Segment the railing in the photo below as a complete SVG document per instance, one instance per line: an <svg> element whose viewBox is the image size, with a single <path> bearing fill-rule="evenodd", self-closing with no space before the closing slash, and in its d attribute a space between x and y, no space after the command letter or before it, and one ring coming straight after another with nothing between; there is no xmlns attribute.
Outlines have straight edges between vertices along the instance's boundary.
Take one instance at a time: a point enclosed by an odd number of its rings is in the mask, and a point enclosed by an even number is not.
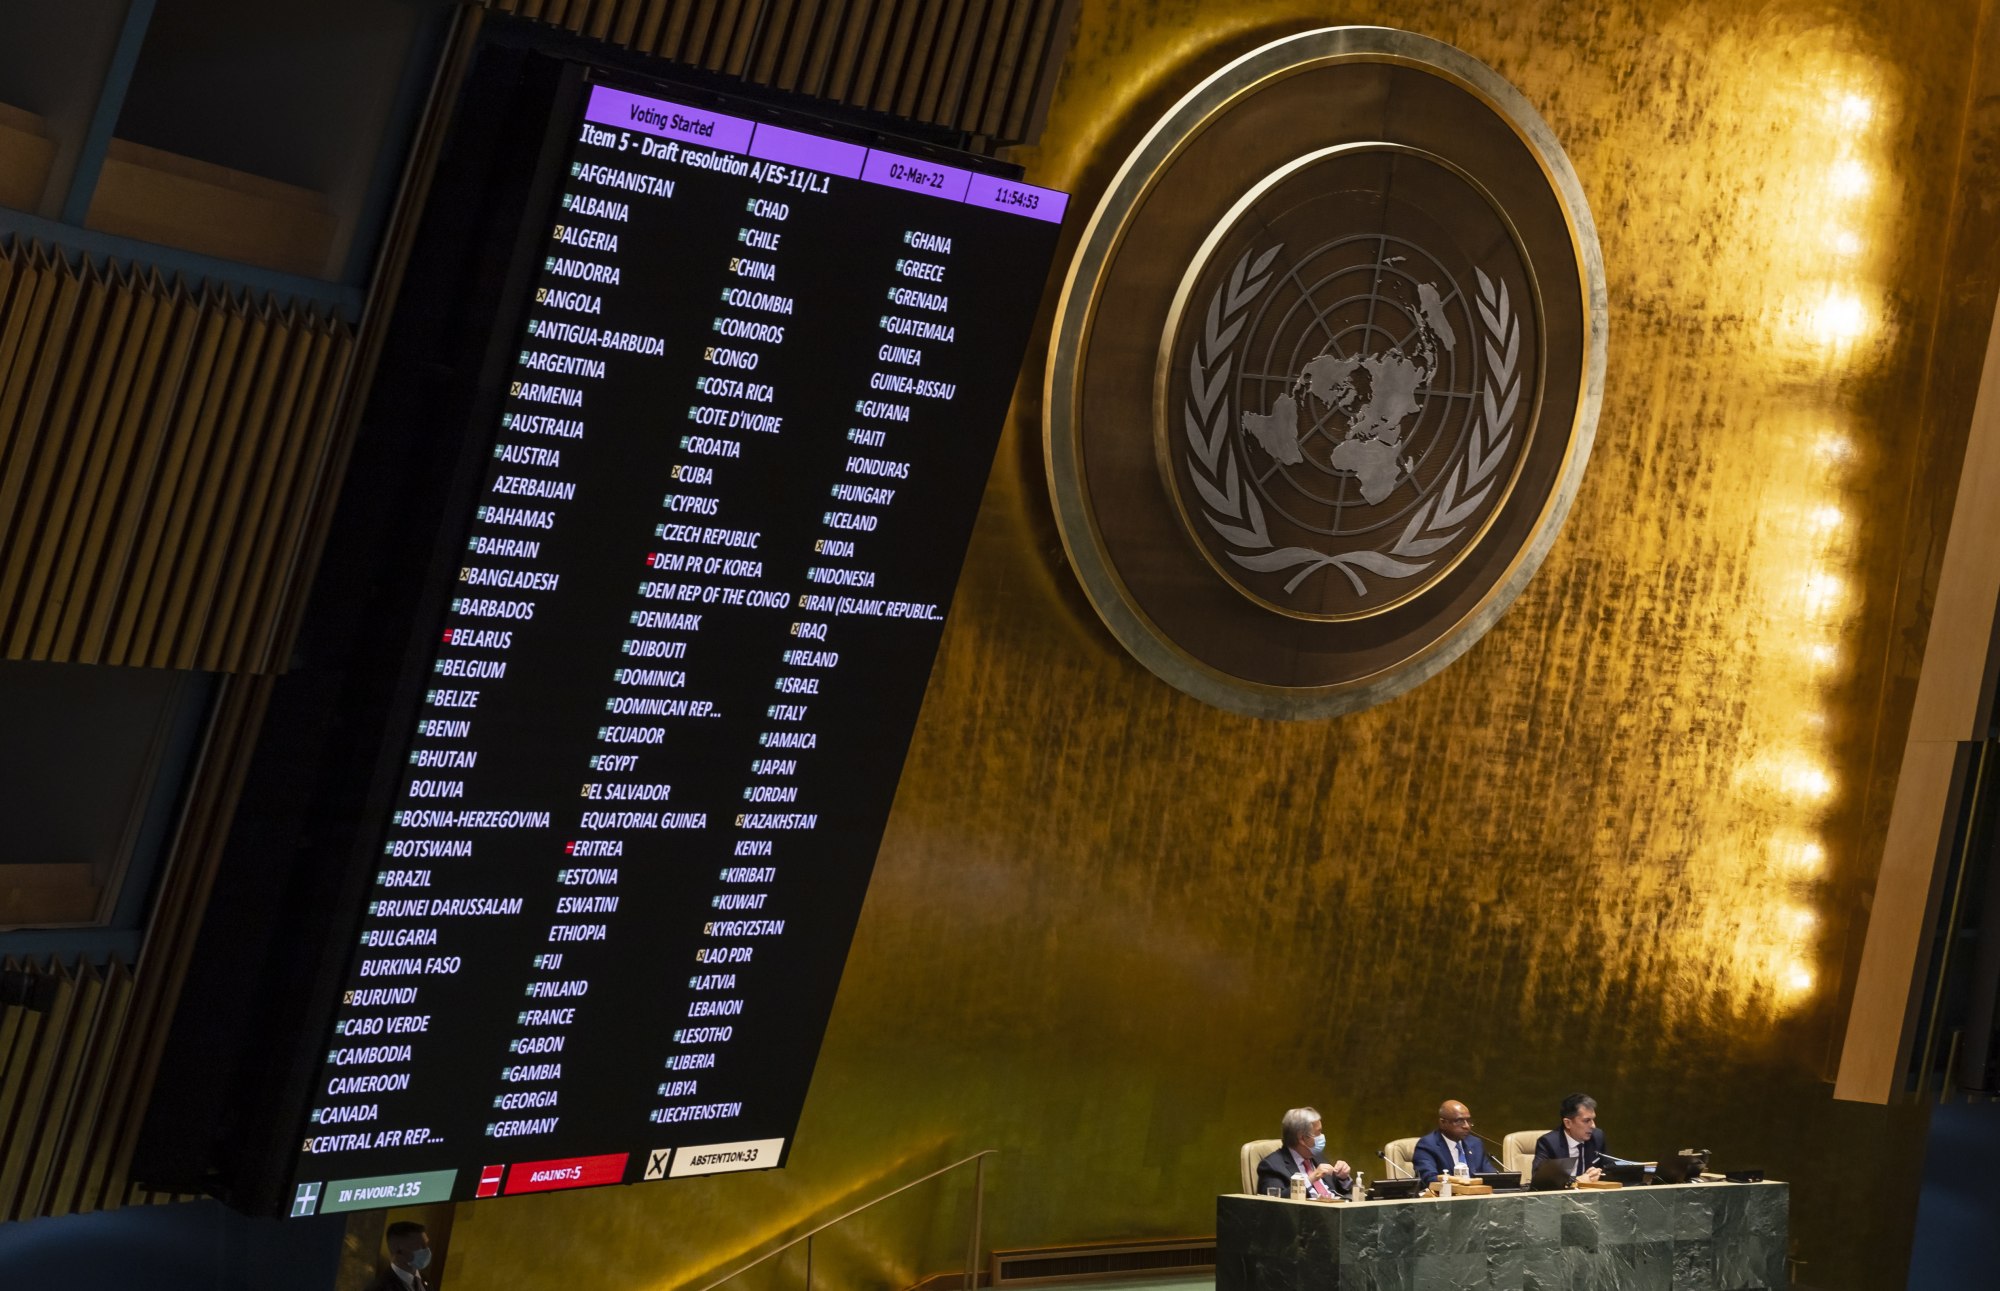
<svg viewBox="0 0 2000 1291"><path fill-rule="evenodd" d="M820 1233L889 1199L968 1164L974 1164L973 1205L965 1258L964 1291L971 1291L977 1284L983 1205L984 1158L997 1154L997 1149L987 1149L949 1164L862 1203L767 1251L749 1263L702 1286L698 1291L711 1291L801 1244L805 1245L805 1290L812 1291L813 1240Z"/></svg>

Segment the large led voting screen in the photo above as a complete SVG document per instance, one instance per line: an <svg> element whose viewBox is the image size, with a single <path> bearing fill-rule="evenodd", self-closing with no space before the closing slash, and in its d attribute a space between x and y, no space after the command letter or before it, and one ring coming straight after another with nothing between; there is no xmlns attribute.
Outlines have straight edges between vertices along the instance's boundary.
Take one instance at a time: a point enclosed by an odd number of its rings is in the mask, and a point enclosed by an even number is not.
<svg viewBox="0 0 2000 1291"><path fill-rule="evenodd" d="M812 129L751 104L592 80L572 88L547 209L531 213L482 403L491 455L456 528L449 587L415 612L430 640L424 678L393 711L397 790L367 834L374 867L292 1169L293 1215L654 1180L781 1165L796 1124L1064 213L1065 196L941 157Z"/></svg>

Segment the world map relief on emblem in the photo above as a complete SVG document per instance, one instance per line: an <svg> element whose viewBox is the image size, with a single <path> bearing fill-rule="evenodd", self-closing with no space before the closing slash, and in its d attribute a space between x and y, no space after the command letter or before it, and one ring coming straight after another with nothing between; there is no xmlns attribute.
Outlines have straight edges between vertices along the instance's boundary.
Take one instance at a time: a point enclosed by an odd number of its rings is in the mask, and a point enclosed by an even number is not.
<svg viewBox="0 0 2000 1291"><path fill-rule="evenodd" d="M1326 459L1330 466L1353 475L1366 503L1379 503L1414 472L1414 463L1400 453L1411 422L1423 409L1421 394L1436 375L1440 352L1452 352L1457 340L1444 312L1443 299L1433 283L1419 282L1414 333L1403 342L1372 353L1340 354L1329 347L1304 363L1288 389L1274 399L1268 414L1245 410L1240 419L1243 431L1279 464L1296 465L1304 460L1303 440L1315 433L1326 433L1329 420L1337 437ZM1322 410L1303 430L1300 425L1301 406L1308 398Z"/></svg>

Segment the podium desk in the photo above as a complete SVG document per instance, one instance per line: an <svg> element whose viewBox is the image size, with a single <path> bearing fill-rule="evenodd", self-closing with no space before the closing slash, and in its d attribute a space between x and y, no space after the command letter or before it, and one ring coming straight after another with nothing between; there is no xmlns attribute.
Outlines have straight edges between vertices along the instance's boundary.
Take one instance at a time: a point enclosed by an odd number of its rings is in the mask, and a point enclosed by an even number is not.
<svg viewBox="0 0 2000 1291"><path fill-rule="evenodd" d="M1712 1184L1638 1186L1609 1190L1497 1194L1479 1197L1348 1203L1303 1201L1239 1194L1221 1195L1217 1205L1216 1291L1592 1291L1736 1291L1787 1286L1788 1184Z"/></svg>

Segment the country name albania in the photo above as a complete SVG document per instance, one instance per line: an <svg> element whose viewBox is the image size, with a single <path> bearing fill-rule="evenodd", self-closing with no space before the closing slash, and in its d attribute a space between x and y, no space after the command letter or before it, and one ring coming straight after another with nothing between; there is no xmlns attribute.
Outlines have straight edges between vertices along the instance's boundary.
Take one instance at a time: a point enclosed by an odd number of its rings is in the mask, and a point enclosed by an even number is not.
<svg viewBox="0 0 2000 1291"><path fill-rule="evenodd" d="M565 194L562 207L568 212L622 223L629 222L630 206L626 203L584 194Z"/></svg>

